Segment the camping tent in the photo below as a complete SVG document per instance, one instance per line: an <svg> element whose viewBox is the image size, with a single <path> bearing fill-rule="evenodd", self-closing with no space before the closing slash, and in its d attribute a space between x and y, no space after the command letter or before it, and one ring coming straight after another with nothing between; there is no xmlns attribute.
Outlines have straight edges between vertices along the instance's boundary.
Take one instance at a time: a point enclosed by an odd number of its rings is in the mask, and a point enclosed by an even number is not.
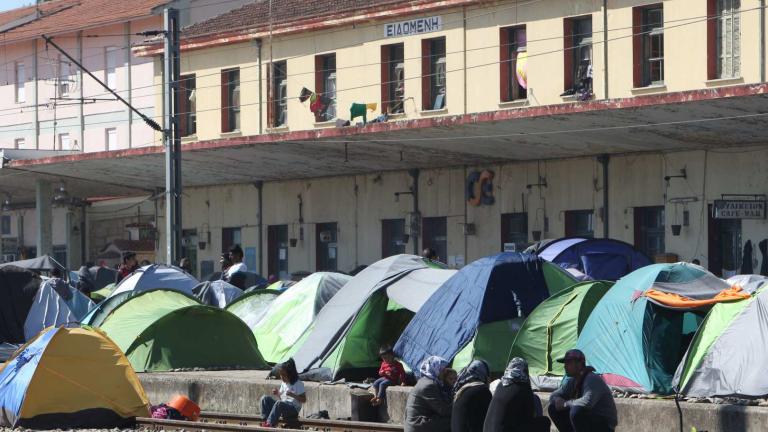
<svg viewBox="0 0 768 432"><path fill-rule="evenodd" d="M82 317L86 315L93 304L87 297L60 279L50 279L41 283L24 324L24 332L26 340L30 340L46 327L71 323L77 323Z"/></svg>
<svg viewBox="0 0 768 432"><path fill-rule="evenodd" d="M258 369L266 366L257 348L256 342L249 328L237 317L222 309L202 305L196 300L184 294L170 290L153 290L137 294L115 308L99 326L123 351L137 372L150 371L165 371L181 368L239 368Z"/></svg>
<svg viewBox="0 0 768 432"><path fill-rule="evenodd" d="M102 266L95 266L88 269L91 274L95 285L95 289L99 290L111 284L115 283L117 275L117 270Z"/></svg>
<svg viewBox="0 0 768 432"><path fill-rule="evenodd" d="M692 397L765 397L768 393L768 380L762 367L768 360L768 335L765 330L765 324L768 319L768 284L764 284L751 298L733 302L719 304L713 307L702 324L677 370L673 382L674 387L682 394Z"/></svg>
<svg viewBox="0 0 768 432"><path fill-rule="evenodd" d="M110 296L116 288L116 283L111 283L100 289L91 293L90 295L91 299L95 302L101 302Z"/></svg>
<svg viewBox="0 0 768 432"><path fill-rule="evenodd" d="M259 346L260 350L266 361L274 363L286 360L294 350L298 348L297 342L323 307L352 277L332 272L317 272L295 284L288 290L275 299L267 308L262 318L253 325L249 325L253 331Z"/></svg>
<svg viewBox="0 0 768 432"><path fill-rule="evenodd" d="M260 289L247 292L228 305L225 309L238 317L252 329L263 317L266 313L269 307L276 298L281 295L281 291L275 291L268 289Z"/></svg>
<svg viewBox="0 0 768 432"><path fill-rule="evenodd" d="M553 292L557 292L576 282L556 266L545 262L534 255L519 253L504 253L476 260L463 268L440 287L438 291L429 299L410 322L395 346L395 353L416 371L422 361L433 354L454 361L454 367L460 367L469 363L473 357L480 357L486 360L494 372L503 371L514 335L524 317ZM545 278L545 271L554 274L549 279Z"/></svg>
<svg viewBox="0 0 768 432"><path fill-rule="evenodd" d="M564 376L563 364L554 361L576 345L579 335L592 311L599 301L613 284L609 282L597 281L587 281L570 287L545 300L528 316L513 343L508 358L521 357L528 361L530 376L549 375Z"/></svg>
<svg viewBox="0 0 768 432"><path fill-rule="evenodd" d="M192 294L192 290L199 282L192 276L177 267L164 265L150 265L141 268L132 273L121 281L110 295L113 296L126 291L143 291L157 289L161 288L175 290L189 294Z"/></svg>
<svg viewBox="0 0 768 432"><path fill-rule="evenodd" d="M134 291L127 291L106 299L100 303L93 306L80 321L81 324L92 327L99 327L110 314L121 305L130 299L145 292L145 291L138 292ZM187 297L196 304L201 304L197 298L187 294L172 290L159 289L154 291L167 291Z"/></svg>
<svg viewBox="0 0 768 432"><path fill-rule="evenodd" d="M753 293L759 288L768 283L768 277L761 275L748 274L746 275L736 275L729 278L725 281L732 286L737 286L741 287L744 291L749 293Z"/></svg>
<svg viewBox="0 0 768 432"><path fill-rule="evenodd" d="M416 295L421 290L434 291L442 282L452 275L454 271L440 270L429 277L419 277L417 271L428 269L435 264L413 255L395 255L372 264L344 285L319 313L314 322L299 341L300 347L293 356L300 372L312 370L312 374L304 377L320 380L336 379L342 377L349 379L359 379L374 375L379 365L378 350L381 345L393 343L414 313L400 305L412 302L407 297ZM388 287L398 282L411 289L398 289L390 293ZM391 297L395 293L407 294L404 298Z"/></svg>
<svg viewBox="0 0 768 432"><path fill-rule="evenodd" d="M13 266L35 271L50 271L56 268L64 271L65 267L59 263L49 255L43 255L35 258L0 264L0 268L8 266Z"/></svg>
<svg viewBox="0 0 768 432"><path fill-rule="evenodd" d="M53 327L45 330L16 353L0 370L0 426L42 429L107 428L130 426L135 417L147 417L149 413L149 402L136 375L126 358L115 344L101 332L79 328L59 328Z"/></svg>
<svg viewBox="0 0 768 432"><path fill-rule="evenodd" d="M222 280L216 281L207 281L199 283L193 290L193 295L201 301L201 303L211 306L215 306L220 308L224 308L243 295L243 290L232 285Z"/></svg>
<svg viewBox="0 0 768 432"><path fill-rule="evenodd" d="M575 268L595 280L616 280L637 269L651 264L652 262L645 254L637 250L631 244L611 239L563 238L548 242L540 246L536 252L541 258L559 265L564 268Z"/></svg>
<svg viewBox="0 0 768 432"><path fill-rule="evenodd" d="M595 307L578 339L577 347L585 353L588 362L600 372L608 384L634 392L666 394L670 392L672 377L693 335L707 310L716 303L749 297L737 287L732 288L725 282L698 266L682 263L671 264L656 264L639 269L618 281Z"/></svg>
<svg viewBox="0 0 768 432"><path fill-rule="evenodd" d="M26 339L24 335L24 324L42 280L37 274L25 269L13 266L5 266L0 269L0 342L17 343L24 343Z"/></svg>

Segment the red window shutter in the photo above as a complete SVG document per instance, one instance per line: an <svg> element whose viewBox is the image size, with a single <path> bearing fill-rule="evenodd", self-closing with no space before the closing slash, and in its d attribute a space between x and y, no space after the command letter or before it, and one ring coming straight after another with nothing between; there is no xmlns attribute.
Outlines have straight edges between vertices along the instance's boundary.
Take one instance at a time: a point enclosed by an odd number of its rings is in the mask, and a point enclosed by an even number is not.
<svg viewBox="0 0 768 432"><path fill-rule="evenodd" d="M229 125L229 108L231 103L229 99L229 71L222 71L221 76L221 130L223 133L230 132Z"/></svg>
<svg viewBox="0 0 768 432"><path fill-rule="evenodd" d="M325 66L324 57L325 56L319 55L315 57L315 91L318 96L322 95L324 91L324 70ZM315 121L318 122L322 121L322 120L319 114L315 114Z"/></svg>
<svg viewBox="0 0 768 432"><path fill-rule="evenodd" d="M179 105L177 111L179 115L179 122L178 126L179 130L177 132L179 136L188 136L188 129L187 127L190 107L189 100L190 90L188 87L190 83L190 77L181 77L178 88L178 98L177 98Z"/></svg>
<svg viewBox="0 0 768 432"><path fill-rule="evenodd" d="M270 63L267 68L267 124L271 127L275 127L274 96L275 92L273 75L274 69L274 63Z"/></svg>
<svg viewBox="0 0 768 432"><path fill-rule="evenodd" d="M509 36L511 32L509 28L501 28L500 31L500 101L507 101L511 100L510 95L510 74L512 73L511 68L509 50L510 38Z"/></svg>
<svg viewBox="0 0 768 432"><path fill-rule="evenodd" d="M387 113L390 104L389 97L390 93L389 89L392 84L390 82L392 78L389 74L390 66L390 45L383 45L381 48L381 113Z"/></svg>
<svg viewBox="0 0 768 432"><path fill-rule="evenodd" d="M573 35L573 23L572 19L564 19L563 24L564 50L564 90L568 90L574 87L573 76L573 59L574 55L573 48L573 44L574 40Z"/></svg>
<svg viewBox="0 0 768 432"><path fill-rule="evenodd" d="M422 110L428 110L432 108L432 104L431 85L432 81L431 72L431 45L430 40L422 40L422 94Z"/></svg>
<svg viewBox="0 0 768 432"><path fill-rule="evenodd" d="M633 87L637 88L643 86L643 34L643 7L635 7L632 12L633 14L632 18L633 34L632 42L633 44Z"/></svg>
<svg viewBox="0 0 768 432"><path fill-rule="evenodd" d="M709 80L718 78L717 69L718 58L717 53L717 31L718 19L716 18L717 12L717 0L707 0L707 14L708 18L707 23L707 76Z"/></svg>

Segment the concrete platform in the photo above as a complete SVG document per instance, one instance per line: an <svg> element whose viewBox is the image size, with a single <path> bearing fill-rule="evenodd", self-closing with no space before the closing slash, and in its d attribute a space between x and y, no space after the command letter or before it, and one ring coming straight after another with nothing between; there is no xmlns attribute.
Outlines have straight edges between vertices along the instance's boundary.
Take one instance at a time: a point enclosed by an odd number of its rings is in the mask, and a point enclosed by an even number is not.
<svg viewBox="0 0 768 432"><path fill-rule="evenodd" d="M266 380L267 371L218 371L210 372L139 373L139 376L152 403L156 404L169 401L175 394L184 394L198 402L203 410L232 413L249 414L259 413L259 399L281 384L278 380ZM395 423L403 423L406 402L410 387L390 387L388 391L388 403L386 407L372 408L369 403L371 394L364 390L351 389L344 385L324 385L317 383L306 382L307 401L300 415L304 416L326 409L331 418L350 418L362 420L389 419ZM754 432L768 430L768 408L724 405L681 403L684 421L684 431L689 432L694 425L698 432ZM616 399L619 412L619 426L616 432L662 432L679 430L679 418L674 401L660 400ZM540 394L545 405L549 394Z"/></svg>

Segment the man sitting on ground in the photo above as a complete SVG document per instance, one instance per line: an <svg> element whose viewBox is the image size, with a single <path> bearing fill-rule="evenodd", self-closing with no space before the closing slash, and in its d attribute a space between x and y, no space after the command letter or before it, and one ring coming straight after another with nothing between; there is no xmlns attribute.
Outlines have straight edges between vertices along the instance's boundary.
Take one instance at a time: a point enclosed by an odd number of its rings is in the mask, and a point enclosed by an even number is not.
<svg viewBox="0 0 768 432"><path fill-rule="evenodd" d="M566 352L565 356L556 361L564 364L567 377L559 389L552 393L548 409L550 418L560 432L613 432L618 422L616 408L610 389L600 376L594 373L594 368L587 366L584 354L579 350L573 349Z"/></svg>

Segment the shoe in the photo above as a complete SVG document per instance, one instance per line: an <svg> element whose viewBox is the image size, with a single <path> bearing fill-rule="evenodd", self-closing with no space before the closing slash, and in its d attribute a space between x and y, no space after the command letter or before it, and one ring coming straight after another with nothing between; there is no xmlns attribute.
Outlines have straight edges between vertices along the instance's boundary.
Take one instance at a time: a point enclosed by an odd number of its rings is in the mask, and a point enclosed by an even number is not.
<svg viewBox="0 0 768 432"><path fill-rule="evenodd" d="M260 425L261 427L272 428L268 421L264 421L260 423Z"/></svg>

